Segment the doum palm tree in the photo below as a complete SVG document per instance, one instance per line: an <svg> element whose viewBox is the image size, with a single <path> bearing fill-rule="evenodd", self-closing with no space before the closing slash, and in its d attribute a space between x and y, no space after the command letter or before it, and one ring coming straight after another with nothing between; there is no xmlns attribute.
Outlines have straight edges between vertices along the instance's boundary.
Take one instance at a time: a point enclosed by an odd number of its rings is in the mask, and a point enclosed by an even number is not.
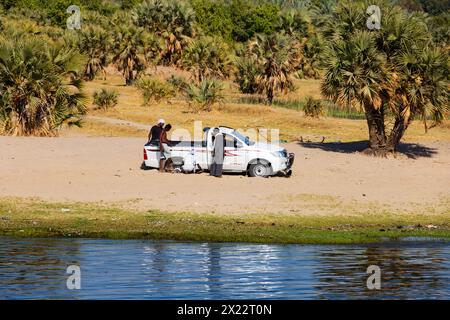
<svg viewBox="0 0 450 320"><path fill-rule="evenodd" d="M152 34L163 39L164 43L161 54L161 62L167 65L177 64L184 50L187 46L189 41L195 34L194 24L195 18L194 12L188 2L173 0L145 0L133 10L133 20L136 25L142 27Z"/></svg>
<svg viewBox="0 0 450 320"><path fill-rule="evenodd" d="M116 29L113 48L113 61L116 65L119 71L121 71L126 81L126 85L132 85L140 74L146 67L145 54L145 48L146 38L145 31L141 28L130 25L124 25Z"/></svg>
<svg viewBox="0 0 450 320"><path fill-rule="evenodd" d="M427 129L427 118L435 119L433 125L441 121L448 110L449 100L449 75L448 52L434 47L425 23L419 15L409 14L398 7L393 7L380 0L379 5L383 14L380 29L369 30L366 25L366 2L341 2L336 8L332 21L327 29L328 43L324 58L325 66L325 75L322 85L322 93L340 105L362 109L365 113L369 132L369 148L366 153L383 156L390 152L394 152L411 122L416 118L422 118ZM386 122L393 122L388 132Z"/></svg>
<svg viewBox="0 0 450 320"><path fill-rule="evenodd" d="M196 81L200 82L209 77L224 78L229 74L230 70L231 62L228 57L229 53L225 45L218 40L210 37L202 37L192 41L183 53L181 64L182 67L190 71L193 77Z"/></svg>
<svg viewBox="0 0 450 320"><path fill-rule="evenodd" d="M256 78L258 86L258 92L266 94L268 104L272 104L274 95L277 91L286 91L293 87L292 73L298 68L301 56L301 49L299 44L294 38L281 33L277 33L270 35L264 35L260 34L256 35L254 39L249 45L249 55L255 58L259 73Z"/></svg>
<svg viewBox="0 0 450 320"><path fill-rule="evenodd" d="M56 135L59 129L63 124L80 125L81 117L85 112L85 96L82 91L82 82L78 76L81 67L79 54L61 46L48 46L39 41L20 38L13 40L0 39L0 46L0 131L5 134L16 135L37 135L41 136Z"/></svg>
<svg viewBox="0 0 450 320"><path fill-rule="evenodd" d="M78 49L79 47L80 52L86 56L87 60L85 64L83 75L84 80L93 80L98 73L102 71L105 76L105 70L104 70L108 63L108 57L110 46L110 40L106 31L98 27L90 27L79 32Z"/></svg>

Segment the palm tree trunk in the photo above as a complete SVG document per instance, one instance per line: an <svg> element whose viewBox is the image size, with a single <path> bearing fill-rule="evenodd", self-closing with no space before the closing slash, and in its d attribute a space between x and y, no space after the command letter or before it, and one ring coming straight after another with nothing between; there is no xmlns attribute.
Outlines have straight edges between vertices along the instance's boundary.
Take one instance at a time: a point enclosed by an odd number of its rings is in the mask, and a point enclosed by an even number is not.
<svg viewBox="0 0 450 320"><path fill-rule="evenodd" d="M386 156L386 147L387 143L386 139L384 119L384 108L376 109L371 106L367 106L365 111L369 133L369 149L365 150L365 153L372 155L379 156Z"/></svg>
<svg viewBox="0 0 450 320"><path fill-rule="evenodd" d="M405 124L405 120L401 117L397 118L396 119L393 128L389 135L387 142L387 148L389 152L395 152L399 143L410 123L410 122L409 118Z"/></svg>
<svg viewBox="0 0 450 320"><path fill-rule="evenodd" d="M267 91L267 103L270 105L272 105L274 95L274 91L272 87L269 87Z"/></svg>

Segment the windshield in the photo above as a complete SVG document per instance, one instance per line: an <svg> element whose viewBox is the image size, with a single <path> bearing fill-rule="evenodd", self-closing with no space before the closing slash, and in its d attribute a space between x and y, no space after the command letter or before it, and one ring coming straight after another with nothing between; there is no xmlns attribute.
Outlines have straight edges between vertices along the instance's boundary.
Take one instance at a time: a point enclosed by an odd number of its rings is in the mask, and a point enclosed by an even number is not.
<svg viewBox="0 0 450 320"><path fill-rule="evenodd" d="M235 130L234 129L233 133L236 137L242 141L246 142L244 143L250 146L251 145L255 144L256 143L252 141L248 138L250 137L247 137L241 134L239 131Z"/></svg>

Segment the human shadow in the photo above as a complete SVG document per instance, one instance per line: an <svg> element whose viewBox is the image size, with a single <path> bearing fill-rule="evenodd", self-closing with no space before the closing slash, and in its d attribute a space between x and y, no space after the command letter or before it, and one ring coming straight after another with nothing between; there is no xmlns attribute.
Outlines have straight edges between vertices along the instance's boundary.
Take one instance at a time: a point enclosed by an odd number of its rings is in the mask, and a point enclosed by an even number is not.
<svg viewBox="0 0 450 320"><path fill-rule="evenodd" d="M325 151L343 153L351 153L360 152L368 148L368 141L362 140L363 141L341 142L330 142L326 143L314 142L297 142L302 146L306 148L316 149L320 149ZM408 157L408 158L415 159L423 157L432 157L439 152L436 148L414 143L400 143L397 148L396 153L402 154Z"/></svg>

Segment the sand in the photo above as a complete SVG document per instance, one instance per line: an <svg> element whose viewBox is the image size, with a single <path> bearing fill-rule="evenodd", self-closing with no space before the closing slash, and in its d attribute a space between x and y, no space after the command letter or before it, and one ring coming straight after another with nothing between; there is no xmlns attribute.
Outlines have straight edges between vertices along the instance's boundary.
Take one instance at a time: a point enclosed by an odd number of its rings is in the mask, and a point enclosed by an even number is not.
<svg viewBox="0 0 450 320"><path fill-rule="evenodd" d="M59 202L69 201L117 203L141 210L159 209L171 211L182 211L238 214L242 213L311 214L348 213L353 204L363 207L390 210L426 210L431 207L448 206L450 195L450 142L402 145L403 154L397 158L383 159L366 156L354 151L364 148L362 144L307 144L291 143L286 145L287 150L296 154L292 178L251 178L241 175L225 175L221 180L206 174L161 174L155 170L141 171L143 139L133 138L70 137L66 138L0 137L0 197L36 197L46 201Z"/></svg>

